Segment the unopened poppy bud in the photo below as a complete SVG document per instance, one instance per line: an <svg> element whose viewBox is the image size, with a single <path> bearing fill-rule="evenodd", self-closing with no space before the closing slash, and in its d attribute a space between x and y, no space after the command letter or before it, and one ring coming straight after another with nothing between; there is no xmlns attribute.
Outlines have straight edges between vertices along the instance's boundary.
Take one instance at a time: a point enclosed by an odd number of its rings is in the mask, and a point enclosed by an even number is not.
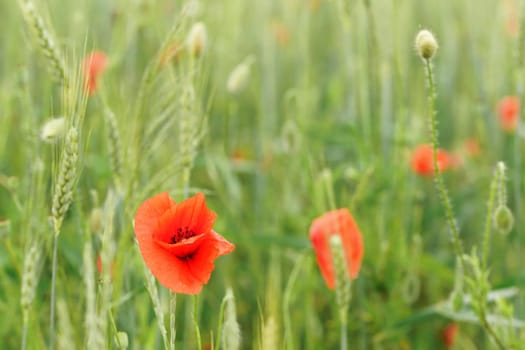
<svg viewBox="0 0 525 350"><path fill-rule="evenodd" d="M192 27L187 38L187 43L186 41L188 51L192 57L197 57L201 56L204 52L206 48L207 44L207 30L205 24L202 22L196 22Z"/></svg>
<svg viewBox="0 0 525 350"><path fill-rule="evenodd" d="M513 215L511 211L506 205L501 205L495 210L493 220L495 229L502 234L508 234L512 230L514 223L514 219Z"/></svg>
<svg viewBox="0 0 525 350"><path fill-rule="evenodd" d="M62 117L54 118L49 120L43 125L41 133L41 139L46 142L52 143L65 134L66 128L66 120Z"/></svg>
<svg viewBox="0 0 525 350"><path fill-rule="evenodd" d="M116 342L119 349L127 349L129 345L128 337L127 333L120 331L116 334L115 338L115 342Z"/></svg>
<svg viewBox="0 0 525 350"><path fill-rule="evenodd" d="M434 36L430 31L426 30L421 30L417 35L415 41L415 45L419 55L422 59L427 60L432 58L435 54L438 48L437 42Z"/></svg>
<svg viewBox="0 0 525 350"><path fill-rule="evenodd" d="M250 58L241 63L234 68L230 74L227 81L227 88L228 92L235 95L241 93L247 86L249 81L251 70L251 65L253 62L253 58Z"/></svg>

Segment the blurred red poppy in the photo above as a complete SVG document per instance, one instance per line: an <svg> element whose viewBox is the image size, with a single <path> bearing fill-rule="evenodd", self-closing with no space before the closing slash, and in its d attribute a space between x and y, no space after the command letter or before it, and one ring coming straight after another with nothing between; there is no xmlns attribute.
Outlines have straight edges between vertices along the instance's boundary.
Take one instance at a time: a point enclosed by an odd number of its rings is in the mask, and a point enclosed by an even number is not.
<svg viewBox="0 0 525 350"><path fill-rule="evenodd" d="M511 132L515 130L518 125L519 118L520 102L518 97L514 96L508 96L501 99L497 106L498 111L500 127L507 132Z"/></svg>
<svg viewBox="0 0 525 350"><path fill-rule="evenodd" d="M481 148L479 143L477 139L471 138L467 139L464 143L464 148L467 155L471 157L475 157L479 156L481 152Z"/></svg>
<svg viewBox="0 0 525 350"><path fill-rule="evenodd" d="M414 172L419 175L424 176L432 176L434 172L433 161L433 151L432 146L428 145L421 145L417 147L412 156L411 163L411 167ZM438 148L437 153L438 170L443 171L450 167L452 158L446 151L439 149Z"/></svg>
<svg viewBox="0 0 525 350"><path fill-rule="evenodd" d="M198 294L209 279L214 268L214 260L218 257L234 251L234 245L212 230L213 225L217 214L206 207L204 194L200 193L178 204L173 201L167 193L162 193L145 201L138 209L135 217L134 226L136 237L141 254L147 266L162 285L177 293L190 294Z"/></svg>
<svg viewBox="0 0 525 350"><path fill-rule="evenodd" d="M107 64L107 56L104 52L100 51L93 51L84 58L82 66L84 74L85 84L88 94L91 95L95 93L97 89L98 85L98 81L99 77L106 68Z"/></svg>
<svg viewBox="0 0 525 350"><path fill-rule="evenodd" d="M314 248L317 258L317 262L328 288L335 289L335 276L331 251L329 241L331 236L335 235L339 235L341 239L345 253L349 276L350 278L354 279L358 276L364 252L363 240L358 227L348 209L344 208L328 212L317 218L313 222L310 228L310 238Z"/></svg>
<svg viewBox="0 0 525 350"><path fill-rule="evenodd" d="M102 259L100 255L98 255L96 261L96 265L98 274L101 275L103 274L103 266ZM114 274L115 263L113 260L110 265L110 275L113 280Z"/></svg>
<svg viewBox="0 0 525 350"><path fill-rule="evenodd" d="M457 324L455 323L448 323L443 329L441 333L441 338L444 345L446 349L450 349L454 346L455 342L458 332L459 328Z"/></svg>

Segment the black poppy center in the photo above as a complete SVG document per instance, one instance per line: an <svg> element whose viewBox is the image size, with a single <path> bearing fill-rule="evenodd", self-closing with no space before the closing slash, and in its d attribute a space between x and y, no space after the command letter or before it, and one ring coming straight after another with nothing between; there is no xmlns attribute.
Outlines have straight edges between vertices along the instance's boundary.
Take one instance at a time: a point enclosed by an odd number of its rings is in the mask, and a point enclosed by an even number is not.
<svg viewBox="0 0 525 350"><path fill-rule="evenodd" d="M173 244L179 243L181 241L192 237L196 235L194 231L188 227L178 227L176 231L172 236L170 241L172 245Z"/></svg>

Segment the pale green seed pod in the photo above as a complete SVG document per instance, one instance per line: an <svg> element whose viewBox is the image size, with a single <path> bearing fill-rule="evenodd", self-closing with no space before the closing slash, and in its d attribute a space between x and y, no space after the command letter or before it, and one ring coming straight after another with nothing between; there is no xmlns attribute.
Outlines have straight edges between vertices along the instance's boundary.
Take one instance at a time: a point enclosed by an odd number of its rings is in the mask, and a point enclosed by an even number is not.
<svg viewBox="0 0 525 350"><path fill-rule="evenodd" d="M65 118L61 117L57 118L54 118L47 121L43 126L41 132L41 139L46 142L51 143L56 141L61 138L65 134L66 130L66 123Z"/></svg>
<svg viewBox="0 0 525 350"><path fill-rule="evenodd" d="M430 31L426 30L422 30L418 32L415 41L415 46L417 51L419 55L422 59L427 60L431 59L435 54L438 48L437 42L434 36Z"/></svg>
<svg viewBox="0 0 525 350"><path fill-rule="evenodd" d="M196 58L201 56L205 51L207 47L208 39L207 30L205 24L202 22L196 22L192 27L190 31L186 40L187 49L190 55Z"/></svg>
<svg viewBox="0 0 525 350"><path fill-rule="evenodd" d="M494 226L497 231L502 234L508 234L512 230L514 223L514 218L512 213L510 209L505 205L501 205L494 211L493 222Z"/></svg>
<svg viewBox="0 0 525 350"><path fill-rule="evenodd" d="M129 342L127 333L122 331L120 331L116 334L115 339L115 341L119 349L127 349L129 346Z"/></svg>

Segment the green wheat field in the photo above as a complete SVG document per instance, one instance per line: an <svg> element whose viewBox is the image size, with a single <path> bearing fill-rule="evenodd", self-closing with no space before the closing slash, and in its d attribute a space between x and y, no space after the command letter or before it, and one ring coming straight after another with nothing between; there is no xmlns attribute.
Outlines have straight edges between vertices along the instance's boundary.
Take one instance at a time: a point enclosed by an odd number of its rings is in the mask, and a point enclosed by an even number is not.
<svg viewBox="0 0 525 350"><path fill-rule="evenodd" d="M525 0L468 1L364 0L0 0L0 349L55 349L342 350L525 349L525 202L525 126L520 122L525 83Z"/></svg>

